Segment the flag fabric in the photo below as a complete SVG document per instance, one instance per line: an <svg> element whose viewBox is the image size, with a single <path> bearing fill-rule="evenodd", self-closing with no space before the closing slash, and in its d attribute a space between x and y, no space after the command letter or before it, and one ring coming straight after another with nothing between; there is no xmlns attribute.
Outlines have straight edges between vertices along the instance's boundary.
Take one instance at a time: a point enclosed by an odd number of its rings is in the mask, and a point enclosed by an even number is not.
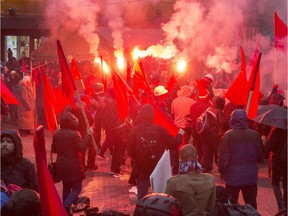
<svg viewBox="0 0 288 216"><path fill-rule="evenodd" d="M241 70L238 76L231 85L224 95L224 97L228 99L231 103L238 106L242 105L245 106L246 102L247 104L248 92L248 83L246 73L246 61L244 52L242 48L243 47L240 47L241 63Z"/></svg>
<svg viewBox="0 0 288 216"><path fill-rule="evenodd" d="M68 64L66 59L61 45L59 40L57 40L57 47L59 62L62 74L62 91L66 98L69 104L73 107L75 107L74 96L74 92L76 89L74 81L69 69Z"/></svg>
<svg viewBox="0 0 288 216"><path fill-rule="evenodd" d="M284 45L281 40L282 39L287 36L287 26L281 19L275 11L274 17L274 21L275 35L274 41L275 43L275 47L278 48L283 48L284 46Z"/></svg>
<svg viewBox="0 0 288 216"><path fill-rule="evenodd" d="M257 115L258 107L260 92L260 62L262 53L259 53L259 54L255 63L252 69L249 79L248 83L248 87L249 93L245 109L246 109L247 117L250 119L252 119L256 117Z"/></svg>
<svg viewBox="0 0 288 216"><path fill-rule="evenodd" d="M44 71L43 70L44 82L44 102L46 121L48 129L49 130L50 130L53 135L54 131L54 130L57 124L56 119L55 107L57 107L57 102L49 80Z"/></svg>
<svg viewBox="0 0 288 216"><path fill-rule="evenodd" d="M13 104L20 105L19 101L16 98L13 94L4 83L1 79L1 89L0 87L1 93L1 97L7 105L8 104Z"/></svg>
<svg viewBox="0 0 288 216"><path fill-rule="evenodd" d="M119 117L121 121L124 121L128 115L128 92L127 87L122 79L119 74L114 71L113 71L112 75L112 79L115 93L116 100L118 108Z"/></svg>
<svg viewBox="0 0 288 216"><path fill-rule="evenodd" d="M70 69L72 76L74 80L78 80L82 78L78 67L77 64L77 63L74 58L73 58L70 65Z"/></svg>
<svg viewBox="0 0 288 216"><path fill-rule="evenodd" d="M134 94L137 98L138 97L138 93L139 89L143 89L148 96L151 96L152 94L146 75L146 74L143 69L143 67L141 67L141 63L138 63L135 59L133 66L134 73L133 76L133 88Z"/></svg>
<svg viewBox="0 0 288 216"><path fill-rule="evenodd" d="M39 185L40 202L42 211L42 216L66 216L67 214L62 203L53 181L49 171L47 167L46 152L45 148L44 127L39 125L35 132L33 145L34 145L35 154L36 158L37 173Z"/></svg>

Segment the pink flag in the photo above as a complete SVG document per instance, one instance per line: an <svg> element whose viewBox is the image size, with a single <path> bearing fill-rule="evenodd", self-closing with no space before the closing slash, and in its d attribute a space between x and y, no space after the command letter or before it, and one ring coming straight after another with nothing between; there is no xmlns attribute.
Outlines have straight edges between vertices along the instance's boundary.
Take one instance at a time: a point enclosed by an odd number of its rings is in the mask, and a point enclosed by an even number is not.
<svg viewBox="0 0 288 216"><path fill-rule="evenodd" d="M287 26L281 19L277 14L276 11L274 15L275 29L275 47L278 48L283 48L284 46L284 45L281 40L282 39L287 36Z"/></svg>

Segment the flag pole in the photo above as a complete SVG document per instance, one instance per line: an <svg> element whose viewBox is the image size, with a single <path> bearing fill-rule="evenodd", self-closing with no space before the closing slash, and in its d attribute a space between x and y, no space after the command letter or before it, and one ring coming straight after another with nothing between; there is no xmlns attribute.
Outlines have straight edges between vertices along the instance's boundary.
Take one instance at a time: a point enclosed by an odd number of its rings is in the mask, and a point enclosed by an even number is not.
<svg viewBox="0 0 288 216"><path fill-rule="evenodd" d="M256 79L259 67L260 61L262 54L263 53L259 53L256 64L254 77L253 78L251 88L249 92L247 103L246 110L247 115L249 110L251 103L251 101L253 93L255 87Z"/></svg>
<svg viewBox="0 0 288 216"><path fill-rule="evenodd" d="M65 66L68 73L69 78L71 83L74 90L74 92L78 101L81 102L80 94L79 93L77 89L71 73L68 64L66 60L65 62ZM80 104L80 109L84 118L84 119L87 129L91 128L86 114L82 103L78 103ZM66 58L63 51L62 47L59 40L57 40L57 44L61 51L61 54L63 59L67 59ZM94 135L92 135L92 143L96 151L97 147L96 142L94 138Z"/></svg>

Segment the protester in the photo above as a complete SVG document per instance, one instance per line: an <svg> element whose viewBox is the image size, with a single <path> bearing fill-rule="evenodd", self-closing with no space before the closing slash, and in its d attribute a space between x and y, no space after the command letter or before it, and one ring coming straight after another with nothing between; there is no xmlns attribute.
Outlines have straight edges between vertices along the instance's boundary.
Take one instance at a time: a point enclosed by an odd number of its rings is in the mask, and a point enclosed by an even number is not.
<svg viewBox="0 0 288 216"><path fill-rule="evenodd" d="M168 132L163 126L157 125L153 123L154 117L154 107L150 104L146 104L141 107L134 126L129 132L128 145L128 154L135 162L137 173L137 190L138 200L145 196L148 192L149 186L149 177L163 153L165 149L177 149L178 144L181 144L184 131L180 129L177 135L174 137L168 133Z"/></svg>
<svg viewBox="0 0 288 216"><path fill-rule="evenodd" d="M22 83L19 87L17 91L17 98L21 105L22 106L17 106L18 110L18 117L17 126L21 135L22 136L26 136L33 133L34 128L35 124L35 116L36 112L35 107L35 97L30 76L24 76L23 79Z"/></svg>
<svg viewBox="0 0 288 216"><path fill-rule="evenodd" d="M215 163L217 163L218 157L218 149L219 143L221 138L224 133L229 127L228 121L226 121L224 115L223 111L222 111L225 105L225 101L224 98L218 96L214 96L212 99L211 107L206 110L205 112L209 111L212 115L206 116L208 117L207 121L209 121L207 130L202 132L200 135L203 154L202 153L201 163L203 167L203 172L210 172L213 168L213 155L215 158Z"/></svg>
<svg viewBox="0 0 288 216"><path fill-rule="evenodd" d="M128 132L128 128L125 121L121 121L119 115L117 104L115 96L114 88L108 89L108 90L104 100L105 104L105 108L103 109L102 118L102 125L104 130L106 134L106 138L102 147L103 149L109 147L113 146L112 159L111 163L110 174L114 177L119 177L122 175L121 170L121 166L124 160L124 156L126 151L127 146ZM103 150L101 149L100 155L102 155Z"/></svg>
<svg viewBox="0 0 288 216"><path fill-rule="evenodd" d="M70 111L69 107L66 107L60 116L60 129L55 132L53 136L52 147L52 152L57 154L56 165L62 181L63 187L62 198L64 205L65 209L69 214L71 205L76 200L82 189L82 182L85 177L83 162L83 156L82 152L86 150L88 146L91 141L93 133L93 129L89 128L85 136L82 141L81 135L78 130L79 121Z"/></svg>
<svg viewBox="0 0 288 216"><path fill-rule="evenodd" d="M21 190L14 192L9 199L4 205L1 209L1 215L4 216L41 216L41 210L40 199L39 195L36 191L29 189L21 189Z"/></svg>
<svg viewBox="0 0 288 216"><path fill-rule="evenodd" d="M241 191L246 204L250 204L257 210L257 205L256 201L257 195L257 183L258 173L257 160L260 155L260 150L261 140L257 131L248 128L248 119L245 111L241 109L237 109L232 112L230 120L230 125L232 129L228 130L222 137L219 147L219 160L218 164L219 168L219 173L223 176L228 194L232 197L233 200L238 201L239 193Z"/></svg>
<svg viewBox="0 0 288 216"><path fill-rule="evenodd" d="M160 85L154 89L153 93L155 100L155 104L165 115L171 119L172 119L172 116L170 111L169 102L169 95L168 91L164 86Z"/></svg>
<svg viewBox="0 0 288 216"><path fill-rule="evenodd" d="M196 122L198 117L209 107L210 107L211 103L208 97L208 95L199 95L202 97L199 97L193 105L191 105L190 109L191 127L191 131L193 140L193 144L197 151L198 157L199 162L201 163L201 160L203 153L201 141L201 137L196 130Z"/></svg>
<svg viewBox="0 0 288 216"><path fill-rule="evenodd" d="M199 80L196 80L197 84L197 86L193 89L192 93L192 97L194 100L198 100L200 98L204 98L202 97L209 98L210 100L214 97L214 93L212 87L214 81L214 77L212 74L208 73L209 74L205 74L203 78Z"/></svg>
<svg viewBox="0 0 288 216"><path fill-rule="evenodd" d="M264 143L266 152L273 152L271 161L272 163L271 183L278 207L278 211L276 215L287 215L287 130L279 128L273 128L267 138L267 142ZM283 191L283 195L280 188L280 182L282 182Z"/></svg>
<svg viewBox="0 0 288 216"><path fill-rule="evenodd" d="M23 188L29 188L38 191L38 182L36 170L34 164L26 158L23 157L23 148L21 139L18 132L19 131L6 129L1 131L1 179L6 185L13 184L17 185Z"/></svg>
<svg viewBox="0 0 288 216"><path fill-rule="evenodd" d="M139 200L135 208L133 216L150 216L154 215L161 216L182 216L182 213L180 209L180 204L178 200L171 196L167 194L161 193L154 193L152 194L146 195L146 196Z"/></svg>
<svg viewBox="0 0 288 216"><path fill-rule="evenodd" d="M191 124L190 111L190 107L196 102L191 98L192 90L189 86L185 85L180 88L182 89L178 91L178 97L173 100L171 106L171 112L175 124L178 128L182 128L185 132L184 137L184 143L188 143L189 140L191 136Z"/></svg>
<svg viewBox="0 0 288 216"><path fill-rule="evenodd" d="M168 180L166 186L165 193L169 194L173 196L180 201L180 207L182 211L184 216L197 215L201 215L205 216L212 210L214 206L216 193L215 186L215 181L212 175L206 173L202 173L202 168L197 159L197 151L193 145L186 144L180 148L179 153L180 160L179 171L179 175L173 177Z"/></svg>

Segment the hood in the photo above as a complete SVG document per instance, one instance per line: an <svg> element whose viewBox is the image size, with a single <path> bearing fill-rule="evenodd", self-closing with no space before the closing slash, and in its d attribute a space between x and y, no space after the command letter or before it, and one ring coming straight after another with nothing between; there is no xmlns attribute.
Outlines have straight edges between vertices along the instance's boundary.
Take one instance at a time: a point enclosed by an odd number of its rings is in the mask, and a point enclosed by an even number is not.
<svg viewBox="0 0 288 216"><path fill-rule="evenodd" d="M222 110L224 109L225 103L225 99L219 96L214 96L212 99L211 106L212 108L216 108Z"/></svg>
<svg viewBox="0 0 288 216"><path fill-rule="evenodd" d="M154 119L154 109L152 105L150 104L146 104L142 106L138 114L136 122L138 123L142 123L148 125L152 124Z"/></svg>
<svg viewBox="0 0 288 216"><path fill-rule="evenodd" d="M230 120L230 124L231 128L236 129L244 129L248 128L248 122L247 115L245 111L241 109L235 109L231 114Z"/></svg>
<svg viewBox="0 0 288 216"><path fill-rule="evenodd" d="M79 122L78 118L69 111L65 111L61 114L60 119L60 125L61 129L67 129L78 130Z"/></svg>
<svg viewBox="0 0 288 216"><path fill-rule="evenodd" d="M2 136L6 136L11 137L15 144L16 153L16 156L21 157L23 156L23 148L22 143L19 132L16 130L8 129L6 130L1 130L1 138L2 140Z"/></svg>

